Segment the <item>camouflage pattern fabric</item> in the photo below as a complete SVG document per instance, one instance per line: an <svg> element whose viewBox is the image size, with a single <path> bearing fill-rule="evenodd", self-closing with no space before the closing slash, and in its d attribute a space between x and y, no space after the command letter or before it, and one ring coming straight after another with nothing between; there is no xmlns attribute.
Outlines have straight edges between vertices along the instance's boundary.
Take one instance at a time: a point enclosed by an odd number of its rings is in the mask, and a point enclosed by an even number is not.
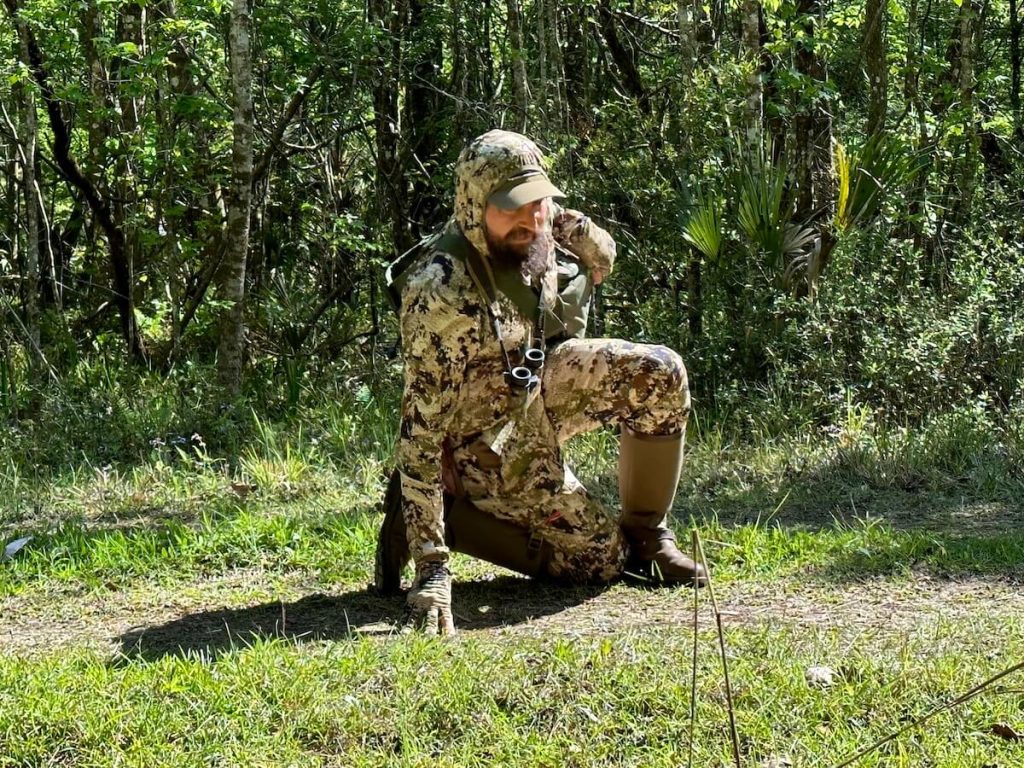
<svg viewBox="0 0 1024 768"><path fill-rule="evenodd" d="M514 394L505 382L505 358L482 299L462 260L434 249L411 274L403 292L400 322L406 370L397 464L401 474L403 505L411 552L417 564L446 562L442 497L446 444L449 449L450 480L481 510L524 526L551 542L556 553L549 567L553 576L575 581L605 581L619 576L628 551L615 514L592 498L563 461L560 446L573 435L605 425L625 424L645 434L674 434L684 428L689 407L685 369L678 355L667 348L608 339L566 341L549 352L540 388L530 400ZM482 228L488 195L522 164L539 165L544 161L536 145L524 136L494 130L468 145L457 165L455 216L453 222L483 255L488 253ZM611 236L580 213L553 207L548 232L586 264L607 274L614 264L615 246ZM510 300L498 296L505 349L514 362L533 332L533 318L522 318ZM545 282L555 278L553 250Z"/></svg>

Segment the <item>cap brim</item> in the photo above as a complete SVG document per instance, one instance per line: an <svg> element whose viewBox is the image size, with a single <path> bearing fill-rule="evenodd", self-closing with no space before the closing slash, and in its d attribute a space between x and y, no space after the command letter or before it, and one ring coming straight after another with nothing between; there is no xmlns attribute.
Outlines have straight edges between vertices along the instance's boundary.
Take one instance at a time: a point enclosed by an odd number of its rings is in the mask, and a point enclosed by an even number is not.
<svg viewBox="0 0 1024 768"><path fill-rule="evenodd" d="M524 205L549 197L562 199L566 196L546 178L538 178L514 186L510 188L498 190L489 197L488 201L503 210L514 210Z"/></svg>

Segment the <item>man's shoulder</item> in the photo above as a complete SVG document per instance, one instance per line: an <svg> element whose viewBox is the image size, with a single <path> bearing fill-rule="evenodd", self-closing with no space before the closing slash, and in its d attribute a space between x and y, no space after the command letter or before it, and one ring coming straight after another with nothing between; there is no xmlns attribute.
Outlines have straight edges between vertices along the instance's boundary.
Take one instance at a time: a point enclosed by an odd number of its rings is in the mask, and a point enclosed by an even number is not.
<svg viewBox="0 0 1024 768"><path fill-rule="evenodd" d="M403 291L403 305L408 306L411 302L438 304L463 307L468 303L476 303L476 290L463 259L436 244L432 244L425 252L423 256L412 269Z"/></svg>

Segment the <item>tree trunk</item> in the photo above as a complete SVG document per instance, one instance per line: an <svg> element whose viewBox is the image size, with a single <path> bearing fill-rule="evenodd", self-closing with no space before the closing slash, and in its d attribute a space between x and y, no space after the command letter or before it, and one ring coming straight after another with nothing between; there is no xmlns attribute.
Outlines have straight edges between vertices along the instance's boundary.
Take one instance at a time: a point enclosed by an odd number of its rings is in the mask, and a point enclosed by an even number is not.
<svg viewBox="0 0 1024 768"><path fill-rule="evenodd" d="M138 180L133 155L143 107L134 92L131 73L124 71L129 63L122 57L118 56L113 59L111 70L113 82L117 84L116 89L120 115L119 125L115 124L114 131L119 138L115 161L115 180L112 186L115 192L111 197L112 214L116 225L124 235L124 261L129 281L124 289L131 292L132 308L144 301L144 284L136 283L135 274L143 266L141 232L135 213L139 205ZM145 10L142 5L134 2L125 5L120 9L117 27L117 43L132 43L140 56L146 55L143 29Z"/></svg>
<svg viewBox="0 0 1024 768"><path fill-rule="evenodd" d="M41 52L31 31L18 17L18 0L3 0L20 34L26 35L29 59L26 63L39 87L53 135L54 160L66 180L82 192L98 224L107 238L113 278L113 298L118 311L129 357L138 362L148 362L148 353L135 321L132 294L132 276L125 257L124 234L113 218L109 196L102 193L83 173L71 153L72 139L70 129L64 118L61 106L50 82L50 77Z"/></svg>
<svg viewBox="0 0 1024 768"><path fill-rule="evenodd" d="M230 66L233 113L232 181L228 211L225 249L219 296L226 304L221 320L221 337L218 352L218 377L225 394L232 398L240 392L245 346L245 280L249 241L252 192L254 113L252 93L252 63L250 41L250 18L247 0L233 0L229 31Z"/></svg>
<svg viewBox="0 0 1024 768"><path fill-rule="evenodd" d="M548 79L547 38L546 29L547 15L545 7L545 0L534 0L534 12L536 16L537 62L538 82L540 90L540 104L543 117L546 123L548 108Z"/></svg>
<svg viewBox="0 0 1024 768"><path fill-rule="evenodd" d="M906 55L904 79L904 110L915 117L917 133L915 149L924 156L929 141L927 124L926 107L920 93L919 82L923 39L919 17L919 0L910 0L907 11ZM920 250L924 245L924 228L922 220L922 213L926 200L930 162L915 177L908 194L908 212L905 235L912 239L916 250Z"/></svg>
<svg viewBox="0 0 1024 768"><path fill-rule="evenodd" d="M686 97L692 87L691 79L697 58L697 38L695 22L695 12L693 0L678 0L676 9L679 32L679 48L681 64L678 82L682 96L679 103L684 104L688 101ZM699 338L703 333L703 298L702 255L697 249L690 247L686 273L687 304L686 308L688 329L691 340ZM688 131L683 127L675 131L682 165L678 172L684 184L689 184L690 159L692 152L692 140ZM684 189L676 192L681 195L685 193Z"/></svg>
<svg viewBox="0 0 1024 768"><path fill-rule="evenodd" d="M761 8L759 0L743 0L741 7L742 19L741 44L752 70L748 74L746 103L747 109L746 139L749 152L756 152L760 150L762 139L764 114L763 101L764 100L762 70L762 58L760 36L760 24Z"/></svg>
<svg viewBox="0 0 1024 768"><path fill-rule="evenodd" d="M450 91L455 97L454 109L455 113L454 126L456 135L463 141L470 139L468 127L467 106L469 100L468 67L466 44L467 35L463 0L452 0L451 25L449 41L451 64L451 78ZM397 88L397 75L394 75L392 87ZM386 71L386 66L382 65L380 71Z"/></svg>
<svg viewBox="0 0 1024 768"><path fill-rule="evenodd" d="M632 52L626 48L619 37L609 0L602 0L598 10L600 28L612 59L622 76L622 84L625 90L636 99L640 111L645 115L651 115L650 98L642 79Z"/></svg>
<svg viewBox="0 0 1024 768"><path fill-rule="evenodd" d="M1021 107L1021 39L1022 23L1018 0L1009 0L1010 31L1010 59L1011 69L1010 100L1014 123L1014 133L1017 143L1024 148L1024 118Z"/></svg>
<svg viewBox="0 0 1024 768"><path fill-rule="evenodd" d="M887 106L887 49L885 37L886 16L887 4L886 0L867 0L864 39L865 68L868 78L869 91L868 114L865 132L870 136L879 133L884 129Z"/></svg>
<svg viewBox="0 0 1024 768"><path fill-rule="evenodd" d="M399 151L401 130L401 119L399 107L399 95L401 88L401 44L405 31L407 14L406 0L371 0L369 8L371 23L380 26L385 33L378 44L375 59L377 79L373 86L374 129L374 145L376 153L376 180L380 218L390 224L393 252L404 253L414 243L406 221L407 205L407 189Z"/></svg>
<svg viewBox="0 0 1024 768"><path fill-rule="evenodd" d="M830 111L823 97L818 96L794 118L797 191L797 216L806 220L820 220L830 218L832 198L832 125ZM797 22L802 32L795 58L796 70L817 83L816 91L820 93L826 88L828 76L824 62L817 54L815 43L821 12L820 0L799 0Z"/></svg>
<svg viewBox="0 0 1024 768"><path fill-rule="evenodd" d="M25 327L28 335L27 344L32 360L40 351L39 304L39 281L40 203L36 187L36 148L38 133L35 96L30 85L24 84L19 87L19 104L21 116L19 135L19 153L21 157L22 183L22 195L24 202L25 247L22 251L22 297ZM28 40L27 31L22 24L19 34L22 58L28 61ZM18 234L12 233L12 239L16 239Z"/></svg>
<svg viewBox="0 0 1024 768"><path fill-rule="evenodd" d="M979 147L978 127L975 117L975 48L977 23L980 7L979 0L964 0L961 6L959 27L960 49L958 86L960 98L960 108L963 113L963 151L961 161L958 202L955 221L961 224L967 221L970 214L976 183L976 166Z"/></svg>
<svg viewBox="0 0 1024 768"><path fill-rule="evenodd" d="M530 101L530 94L525 60L526 54L523 31L523 24L519 0L507 0L507 31L509 40L513 79L514 98L518 113L511 127L515 130L523 132L527 129Z"/></svg>
<svg viewBox="0 0 1024 768"><path fill-rule="evenodd" d="M564 36L565 44L565 53L563 64L566 78L564 86L568 132L580 139L575 149L582 149L589 142L596 121L592 109L593 101L593 74L591 60L591 35L586 32L590 29L591 9L587 4L567 5L563 10L567 32ZM578 159L578 152L572 152L569 161L574 164Z"/></svg>
<svg viewBox="0 0 1024 768"><path fill-rule="evenodd" d="M691 74L697 58L697 38L696 15L699 11L695 8L693 0L677 0L676 14L679 33L679 47L681 59L681 74L684 81L688 81Z"/></svg>
<svg viewBox="0 0 1024 768"><path fill-rule="evenodd" d="M482 0L481 9L480 39L481 43L477 48L480 58L480 93L484 101L489 105L493 102L495 94L495 65L491 43L492 39L491 23L492 19L492 0Z"/></svg>
<svg viewBox="0 0 1024 768"><path fill-rule="evenodd" d="M559 32L559 13L558 0L544 0L543 14L545 18L544 24L546 33L543 43L546 53L545 59L548 67L548 79L541 78L541 84L547 97L551 99L549 114L554 116L554 124L564 125L565 101L564 87L565 77Z"/></svg>
<svg viewBox="0 0 1024 768"><path fill-rule="evenodd" d="M405 115L403 121L408 138L408 152L414 163L403 165L416 169L410 190L408 211L411 235L414 240L420 239L436 224L441 203L441 198L433 183L431 176L438 169L440 157L439 138L444 134L443 107L438 94L441 90L439 76L443 66L442 38L437 34L439 27L429 16L430 5L423 0L412 0L410 4L410 22L409 37L413 42L412 49L417 55L410 68L411 75L405 102Z"/></svg>
<svg viewBox="0 0 1024 768"><path fill-rule="evenodd" d="M101 192L106 193L105 184L99 170L104 167L106 158L107 120L106 114L112 114L114 110L107 90L108 78L95 42L103 37L102 17L94 0L89 0L80 7L80 21L82 29L81 44L83 54L88 71L87 80L91 99L86 117L88 141L88 153L82 169L84 174Z"/></svg>

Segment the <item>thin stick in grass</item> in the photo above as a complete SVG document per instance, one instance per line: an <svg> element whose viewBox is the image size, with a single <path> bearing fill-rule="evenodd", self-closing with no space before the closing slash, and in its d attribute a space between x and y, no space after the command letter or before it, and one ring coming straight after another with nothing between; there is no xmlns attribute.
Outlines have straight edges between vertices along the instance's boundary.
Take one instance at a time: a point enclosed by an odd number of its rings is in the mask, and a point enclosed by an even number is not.
<svg viewBox="0 0 1024 768"><path fill-rule="evenodd" d="M1020 662L991 677L950 702L937 706L916 720L902 727L837 764L834 768L843 768L859 760L907 731L917 727L936 715L968 701L981 693L987 688L999 680L1024 668L1024 662Z"/></svg>
<svg viewBox="0 0 1024 768"><path fill-rule="evenodd" d="M693 587L693 635L690 708L690 724L688 754L688 768L693 768L695 738L698 648L698 629L699 603L698 599L699 591L695 583ZM695 563L699 562L699 549L696 528L692 533L692 541L693 559Z"/></svg>
<svg viewBox="0 0 1024 768"><path fill-rule="evenodd" d="M716 622L724 679L734 760L736 768L742 768L740 754L739 741L732 696L722 618L715 595L711 573L698 531L694 530L694 536L700 557L699 561L704 567L706 575L708 592L711 600Z"/></svg>

